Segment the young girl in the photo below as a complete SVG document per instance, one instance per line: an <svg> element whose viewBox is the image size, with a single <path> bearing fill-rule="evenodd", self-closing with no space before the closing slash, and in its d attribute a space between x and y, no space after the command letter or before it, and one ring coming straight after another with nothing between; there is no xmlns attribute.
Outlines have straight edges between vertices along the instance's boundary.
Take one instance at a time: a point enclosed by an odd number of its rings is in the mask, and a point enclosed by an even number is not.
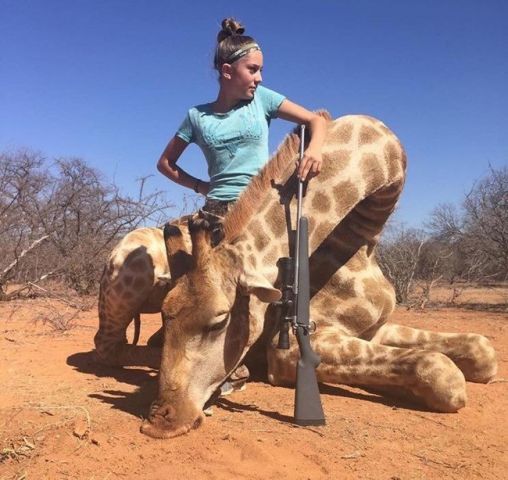
<svg viewBox="0 0 508 480"><path fill-rule="evenodd" d="M268 130L271 119L277 117L300 124L306 124L310 130L311 140L306 150L298 174L302 181L320 173L322 162L321 148L325 135L326 123L321 117L290 101L282 95L262 86L263 53L253 37L244 35L244 27L233 19L223 19L222 30L218 33L214 65L219 74L219 90L217 99L213 102L192 107L175 135L169 142L157 164L158 170L173 181L207 197L203 209L220 216L224 215L250 181L269 159ZM208 166L209 181L193 177L177 165L178 160L190 142L197 143L205 155Z"/></svg>

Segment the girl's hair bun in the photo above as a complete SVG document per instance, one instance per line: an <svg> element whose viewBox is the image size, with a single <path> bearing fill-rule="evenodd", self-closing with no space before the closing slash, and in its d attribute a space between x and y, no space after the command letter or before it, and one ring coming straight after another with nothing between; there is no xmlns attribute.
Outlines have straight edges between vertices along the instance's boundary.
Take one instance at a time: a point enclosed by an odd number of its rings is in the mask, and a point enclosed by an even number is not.
<svg viewBox="0 0 508 480"><path fill-rule="evenodd" d="M222 65L232 59L232 55L240 49L249 44L256 43L252 37L244 35L245 29L243 25L233 18L227 18L222 21L222 28L217 37L217 41L214 58L214 68L220 71Z"/></svg>
<svg viewBox="0 0 508 480"><path fill-rule="evenodd" d="M236 35L243 35L245 31L243 25L233 18L227 18L223 20L221 25L222 27L221 31L218 33L217 38L218 43L222 42L226 38Z"/></svg>

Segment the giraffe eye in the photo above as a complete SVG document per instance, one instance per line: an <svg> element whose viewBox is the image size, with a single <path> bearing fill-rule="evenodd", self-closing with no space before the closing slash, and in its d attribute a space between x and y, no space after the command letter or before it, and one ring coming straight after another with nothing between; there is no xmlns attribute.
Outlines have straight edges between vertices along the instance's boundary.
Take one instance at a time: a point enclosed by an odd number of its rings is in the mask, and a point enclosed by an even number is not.
<svg viewBox="0 0 508 480"><path fill-rule="evenodd" d="M220 314L215 317L212 323L206 326L205 327L205 332L217 332L223 330L227 325L229 321L230 317L230 316L229 312L225 312Z"/></svg>

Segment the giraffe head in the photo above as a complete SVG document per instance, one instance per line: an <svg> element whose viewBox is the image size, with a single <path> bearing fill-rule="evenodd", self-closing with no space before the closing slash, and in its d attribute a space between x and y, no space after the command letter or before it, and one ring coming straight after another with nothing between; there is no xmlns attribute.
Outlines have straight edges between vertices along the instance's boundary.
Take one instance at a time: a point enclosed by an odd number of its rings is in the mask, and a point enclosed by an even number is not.
<svg viewBox="0 0 508 480"><path fill-rule="evenodd" d="M159 396L152 406L148 420L142 425L142 432L157 438L167 438L183 434L200 425L203 419L202 409L206 401L235 368L262 331L262 315L254 314L269 303L280 299L281 293L253 269L236 251L234 246L224 243L212 249L210 228L206 220L199 219L188 222L192 241L192 259L189 270L177 280L165 300L162 309L164 321L165 336L159 380ZM168 238L167 245L169 257L181 253L180 235L174 229L174 234Z"/></svg>

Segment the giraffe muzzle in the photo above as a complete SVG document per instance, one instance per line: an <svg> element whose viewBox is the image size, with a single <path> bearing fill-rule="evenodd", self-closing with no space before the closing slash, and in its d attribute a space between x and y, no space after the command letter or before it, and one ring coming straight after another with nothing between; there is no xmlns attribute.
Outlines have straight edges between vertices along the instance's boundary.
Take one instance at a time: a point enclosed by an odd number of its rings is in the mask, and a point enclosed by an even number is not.
<svg viewBox="0 0 508 480"><path fill-rule="evenodd" d="M165 404L159 406L154 404L152 408L148 419L143 422L140 429L141 433L145 434L153 438L166 439L175 437L186 434L191 430L200 427L204 420L204 416L202 412L196 412L190 415L188 414L185 415L179 414L173 406Z"/></svg>

